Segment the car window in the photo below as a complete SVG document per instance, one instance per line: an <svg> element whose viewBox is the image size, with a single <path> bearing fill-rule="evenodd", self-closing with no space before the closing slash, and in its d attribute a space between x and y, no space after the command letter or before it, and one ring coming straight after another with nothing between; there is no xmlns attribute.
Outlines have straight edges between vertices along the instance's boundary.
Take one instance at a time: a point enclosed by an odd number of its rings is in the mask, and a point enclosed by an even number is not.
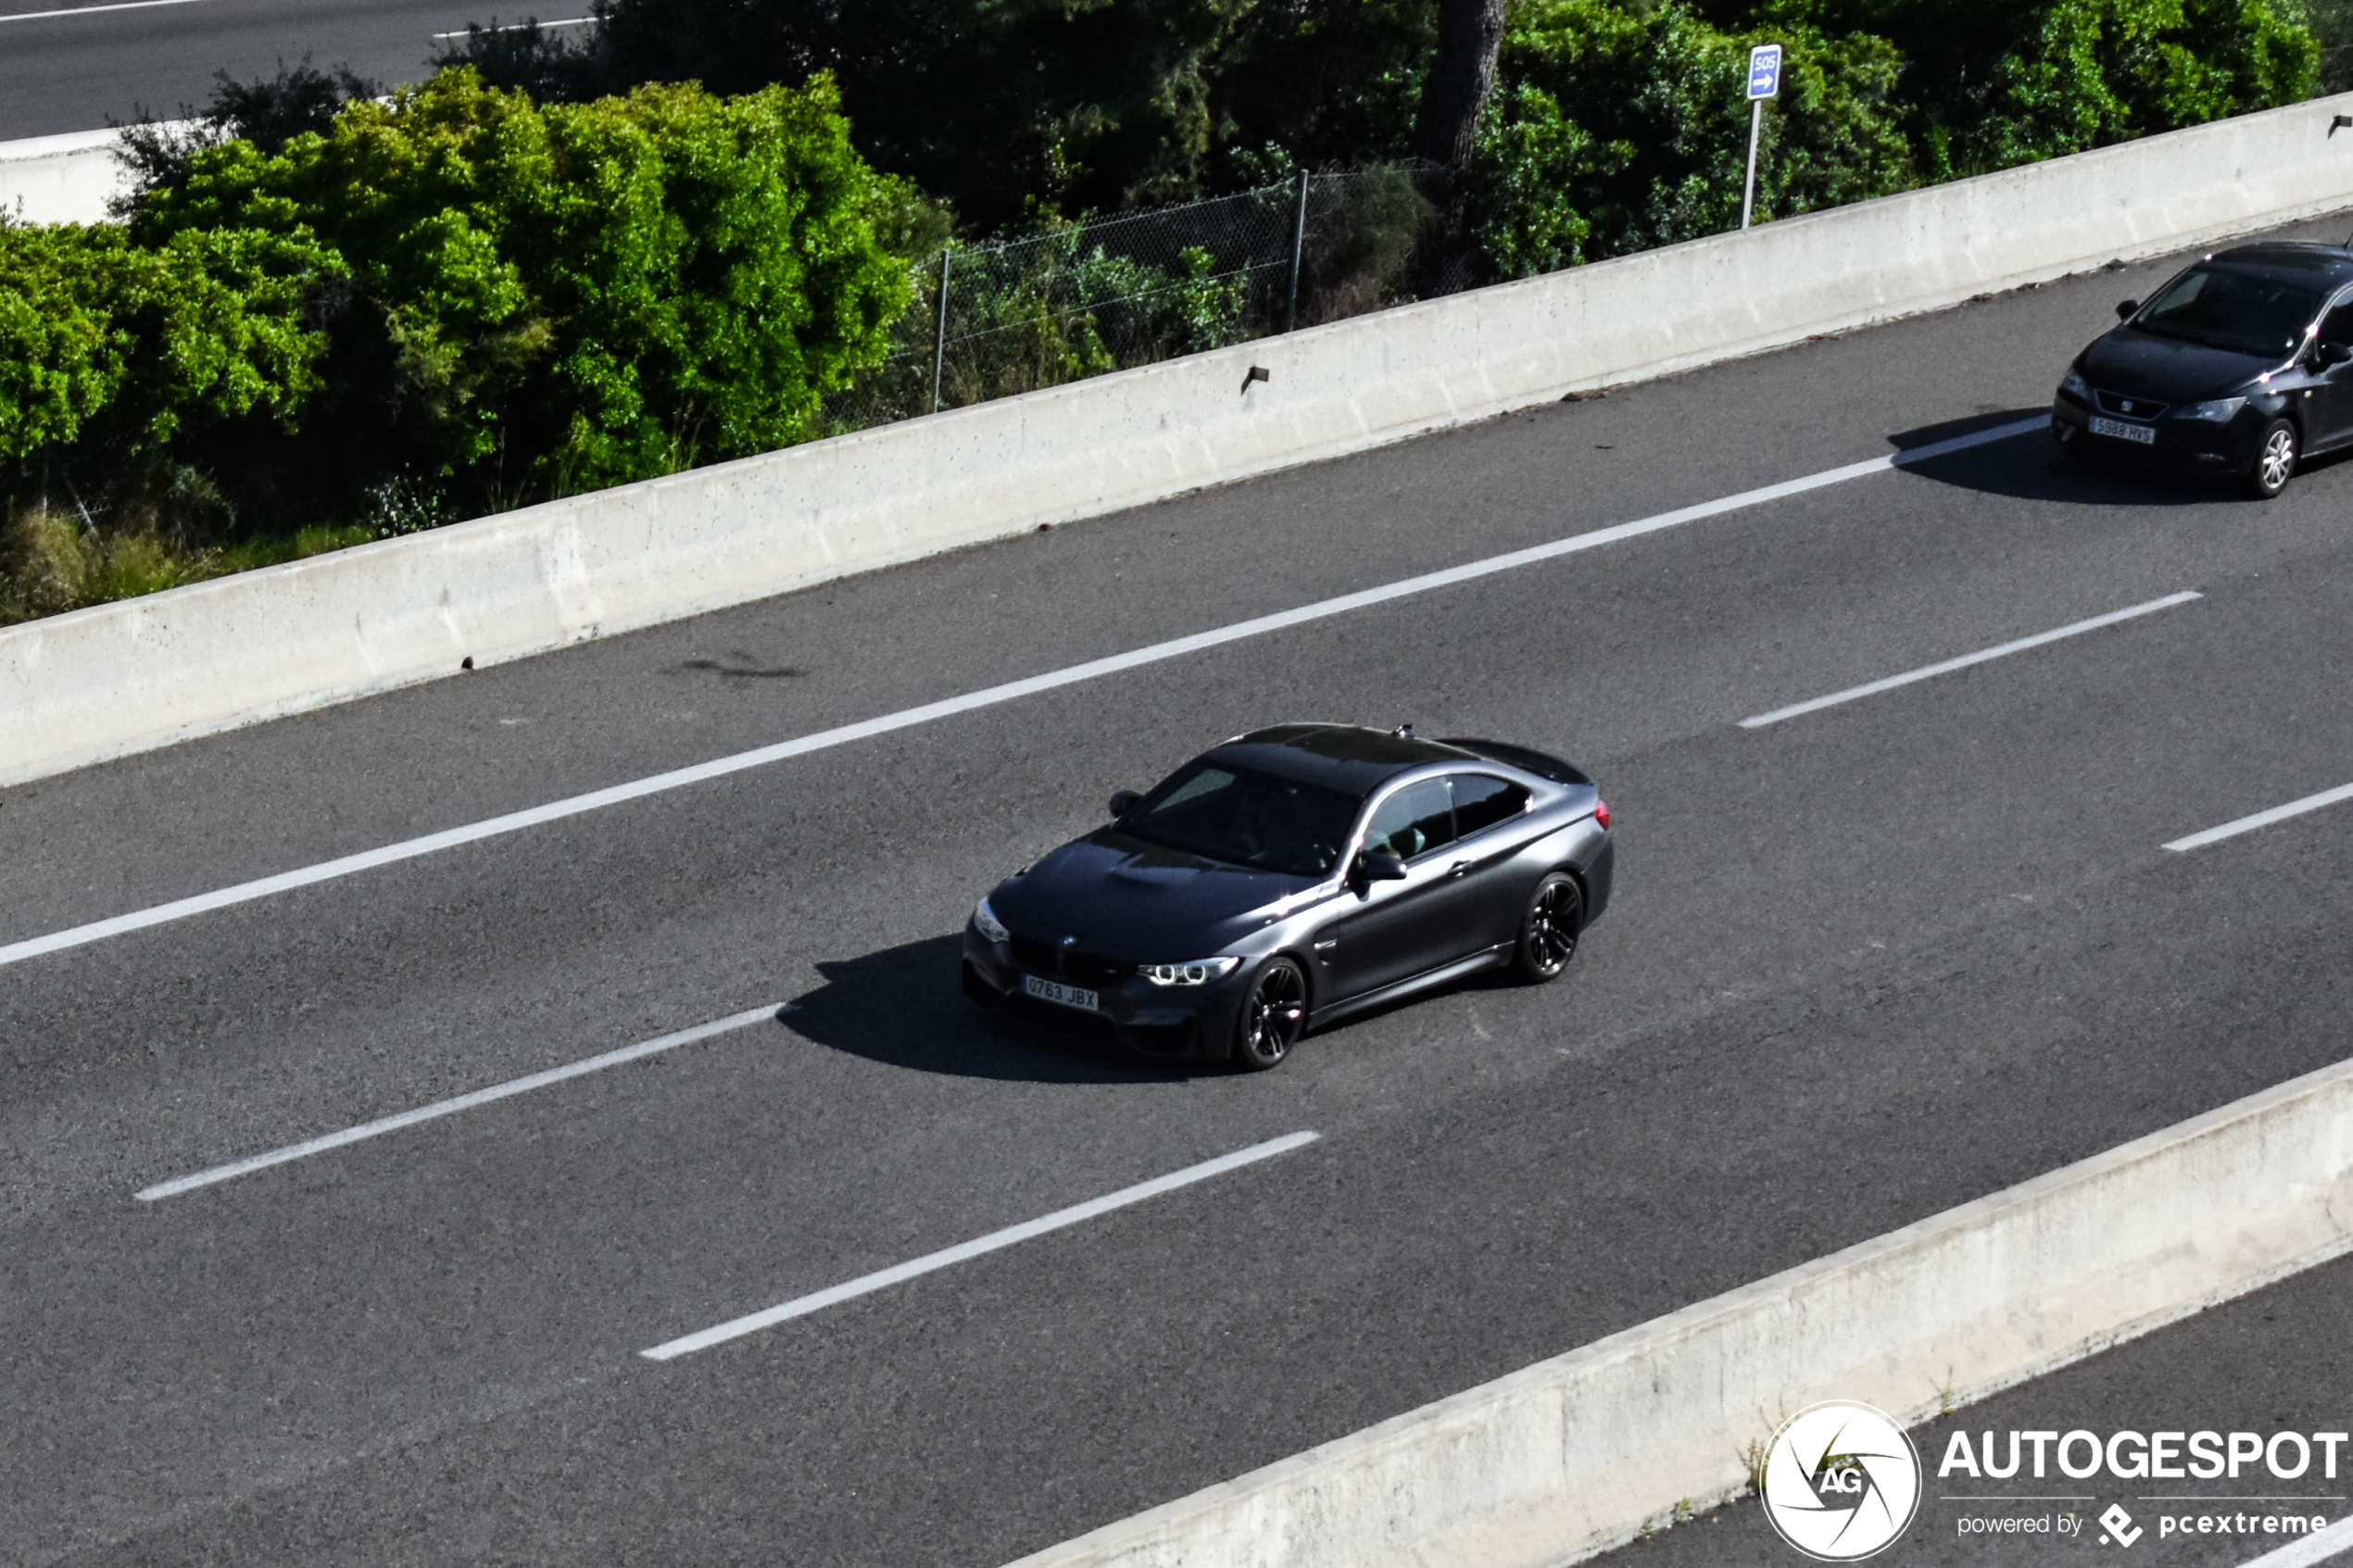
<svg viewBox="0 0 2353 1568"><path fill-rule="evenodd" d="M1465 838L1521 814L1530 796L1525 787L1497 777L1481 774L1458 774L1451 776L1457 837Z"/></svg>
<svg viewBox="0 0 2353 1568"><path fill-rule="evenodd" d="M2200 266L2183 273L2134 318L2132 325L2142 331L2242 353L2285 356L2295 351L2321 306L2321 295L2258 275Z"/></svg>
<svg viewBox="0 0 2353 1568"><path fill-rule="evenodd" d="M1369 852L1383 852L1409 861L1453 841L1456 836L1450 791L1445 778L1423 780L1404 786L1388 797L1376 809L1367 826L1364 848Z"/></svg>
<svg viewBox="0 0 2353 1568"><path fill-rule="evenodd" d="M2317 335L2320 341L2353 345L2353 298L2349 298L2337 305L2324 317Z"/></svg>
<svg viewBox="0 0 2353 1568"><path fill-rule="evenodd" d="M1142 839L1211 859L1301 876L1319 876L1331 872L1361 804L1360 797L1244 770L1225 768L1196 762L1167 780L1120 822L1121 830Z"/></svg>

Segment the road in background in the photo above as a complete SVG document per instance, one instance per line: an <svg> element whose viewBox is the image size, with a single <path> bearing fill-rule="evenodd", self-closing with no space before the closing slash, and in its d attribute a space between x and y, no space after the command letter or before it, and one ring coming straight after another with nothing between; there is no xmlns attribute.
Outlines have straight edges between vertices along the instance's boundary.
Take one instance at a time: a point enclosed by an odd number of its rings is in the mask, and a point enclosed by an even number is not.
<svg viewBox="0 0 2353 1568"><path fill-rule="evenodd" d="M19 1353L0 1367L0 1541L23 1563L459 1561L984 1564L999 1562L2160 1128L2343 1056L2353 805L2182 855L2164 843L2353 780L2350 466L2306 474L2276 503L2076 466L2028 435L0 971L0 1291ZM2127 269L1305 469L0 792L0 943L2015 419L2042 407L2069 354L2164 268ZM955 935L977 893L1203 746L1252 725L1308 717L1492 735L1562 751L1600 775L1620 834L1617 900L1559 985L1475 985L1313 1037L1273 1075L1163 1070L1003 1028L955 995ZM1318 1139L661 1363L640 1352L1302 1131ZM783 1001L790 1011L612 1067L150 1203L155 1184ZM1739 721L2191 590L2197 600L1757 729Z"/></svg>
<svg viewBox="0 0 2353 1568"><path fill-rule="evenodd" d="M309 55L321 69L342 64L390 86L427 76L436 32L461 31L471 22L518 21L542 11L547 21L585 14L585 5L573 10L497 6L479 0L176 0L125 6L117 0L69 7L52 0L0 0L0 141L92 130L140 118L176 119L183 104L201 107L210 96L218 70L249 82Z"/></svg>

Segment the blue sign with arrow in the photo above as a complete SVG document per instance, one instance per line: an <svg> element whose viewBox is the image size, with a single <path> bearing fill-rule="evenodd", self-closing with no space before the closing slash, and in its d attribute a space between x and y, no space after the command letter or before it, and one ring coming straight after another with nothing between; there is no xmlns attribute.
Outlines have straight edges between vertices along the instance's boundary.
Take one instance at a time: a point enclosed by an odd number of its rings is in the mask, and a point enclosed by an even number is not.
<svg viewBox="0 0 2353 1568"><path fill-rule="evenodd" d="M1783 53L1782 46L1778 44L1762 44L1753 47L1750 53L1747 94L1749 100L1759 100L1777 96Z"/></svg>

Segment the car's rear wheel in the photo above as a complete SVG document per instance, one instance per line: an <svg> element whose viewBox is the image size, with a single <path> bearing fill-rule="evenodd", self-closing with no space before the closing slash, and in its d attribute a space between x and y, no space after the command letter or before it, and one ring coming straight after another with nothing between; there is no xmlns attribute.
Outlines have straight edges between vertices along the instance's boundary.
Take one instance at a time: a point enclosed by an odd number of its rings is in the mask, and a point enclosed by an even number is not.
<svg viewBox="0 0 2353 1568"><path fill-rule="evenodd" d="M1285 1060L1304 1031L1307 1016L1307 991L1303 976L1297 963L1279 956L1267 960L1252 977L1237 1025L1233 1055L1243 1068L1253 1071L1271 1069Z"/></svg>
<svg viewBox="0 0 2353 1568"><path fill-rule="evenodd" d="M1574 956L1583 922L1582 897L1575 880L1564 872L1549 873L1533 892L1523 916L1514 956L1514 969L1524 981L1541 984L1558 976Z"/></svg>
<svg viewBox="0 0 2353 1568"><path fill-rule="evenodd" d="M2249 476L2249 487L2259 498L2269 499L2276 496L2284 489L2295 470L2299 450L2299 442L2296 426L2289 420L2274 420L2263 432L2255 462Z"/></svg>

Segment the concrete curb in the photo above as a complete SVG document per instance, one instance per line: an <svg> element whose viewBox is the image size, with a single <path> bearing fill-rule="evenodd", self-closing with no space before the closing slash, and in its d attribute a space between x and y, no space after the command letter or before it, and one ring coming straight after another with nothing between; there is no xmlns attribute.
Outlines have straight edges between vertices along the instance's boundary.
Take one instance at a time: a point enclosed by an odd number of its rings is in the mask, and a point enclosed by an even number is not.
<svg viewBox="0 0 2353 1568"><path fill-rule="evenodd" d="M1623 1333L1019 1561L1021 1568L1557 1568L1620 1544L1677 1513L1735 1497L1748 1486L1747 1445L1768 1439L1781 1417L1824 1399L1863 1399L1910 1422L1994 1393L2353 1249L2353 1061L2323 1070L2080 1163Z"/></svg>
<svg viewBox="0 0 2353 1568"><path fill-rule="evenodd" d="M0 631L0 785L456 671L787 592L814 583L1408 438L1603 385L1659 375L1957 303L1972 295L2159 254L2353 205L2353 141L2327 135L2348 94L1466 294Z"/></svg>

